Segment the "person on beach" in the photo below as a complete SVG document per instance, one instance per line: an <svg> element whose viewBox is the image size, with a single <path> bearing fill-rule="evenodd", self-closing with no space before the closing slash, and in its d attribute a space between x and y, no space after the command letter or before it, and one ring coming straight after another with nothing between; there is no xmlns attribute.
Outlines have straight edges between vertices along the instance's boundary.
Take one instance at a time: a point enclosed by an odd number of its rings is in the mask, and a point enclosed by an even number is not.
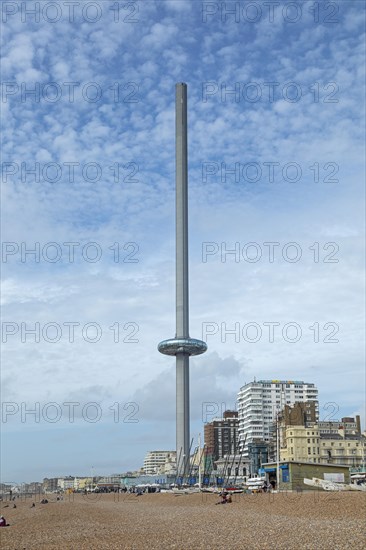
<svg viewBox="0 0 366 550"><path fill-rule="evenodd" d="M0 518L0 527L10 526L8 525L10 524L7 524L5 519L4 516L1 515Z"/></svg>
<svg viewBox="0 0 366 550"><path fill-rule="evenodd" d="M219 504L226 504L227 502L227 493L223 492L220 496L221 496L221 501L216 503L216 505Z"/></svg>

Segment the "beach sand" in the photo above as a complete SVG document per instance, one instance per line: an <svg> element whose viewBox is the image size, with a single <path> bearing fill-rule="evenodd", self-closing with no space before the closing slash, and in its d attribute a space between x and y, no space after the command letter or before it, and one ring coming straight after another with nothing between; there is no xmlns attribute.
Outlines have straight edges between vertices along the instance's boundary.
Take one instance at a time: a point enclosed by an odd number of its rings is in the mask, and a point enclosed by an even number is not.
<svg viewBox="0 0 366 550"><path fill-rule="evenodd" d="M232 504L214 505L219 499L217 495L200 493L191 495L147 494L141 496L118 494L65 495L63 501L56 501L56 495L48 495L49 504L40 504L38 499L16 499L16 510L11 502L0 502L0 508L10 527L0 528L1 546L3 550L43 549L82 550L112 549L183 550L259 549L288 550L340 550L362 548L365 541L366 493L346 492L314 492L305 493L234 495ZM31 509L32 500L37 504Z"/></svg>

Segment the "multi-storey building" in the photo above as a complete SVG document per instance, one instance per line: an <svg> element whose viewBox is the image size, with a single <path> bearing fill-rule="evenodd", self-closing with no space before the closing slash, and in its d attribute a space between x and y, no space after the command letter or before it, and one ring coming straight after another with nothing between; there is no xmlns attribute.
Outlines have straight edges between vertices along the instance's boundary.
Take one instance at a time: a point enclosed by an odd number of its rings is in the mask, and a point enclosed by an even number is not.
<svg viewBox="0 0 366 550"><path fill-rule="evenodd" d="M165 467L166 463L176 462L176 451L149 451L144 460L144 464L143 469L145 474L149 475L153 475L159 473Z"/></svg>
<svg viewBox="0 0 366 550"><path fill-rule="evenodd" d="M317 401L301 401L291 405L286 404L283 409L279 414L279 418L281 425L288 426L297 426L301 425L306 427L317 423L318 415L318 405Z"/></svg>
<svg viewBox="0 0 366 550"><path fill-rule="evenodd" d="M321 462L333 464L343 464L355 468L365 465L366 438L361 432L360 416L358 414L355 418L351 417L344 417L339 421L325 421L319 422L320 442L319 440L320 450L320 458Z"/></svg>
<svg viewBox="0 0 366 550"><path fill-rule="evenodd" d="M21 491L27 493L41 494L43 491L43 484L40 482L33 482L29 483L26 483L22 484L22 488Z"/></svg>
<svg viewBox="0 0 366 550"><path fill-rule="evenodd" d="M58 486L60 489L65 491L74 489L74 476L68 476L64 477L58 478Z"/></svg>
<svg viewBox="0 0 366 550"><path fill-rule="evenodd" d="M320 462L325 463L347 465L352 468L365 468L366 442L366 437L362 436L349 436L345 438L341 436L337 438L326 439L322 437L320 439Z"/></svg>
<svg viewBox="0 0 366 550"><path fill-rule="evenodd" d="M75 477L73 483L73 488L75 491L79 491L86 490L88 487L89 489L95 486L95 478L89 477Z"/></svg>
<svg viewBox="0 0 366 550"><path fill-rule="evenodd" d="M44 477L42 485L44 493L51 492L57 492L58 488L59 490L58 483L58 478L45 478Z"/></svg>
<svg viewBox="0 0 366 550"><path fill-rule="evenodd" d="M296 460L314 461L314 452L318 452L319 442L314 441L314 437L319 440L319 430L317 426L316 433L311 429L312 443L317 443L316 447L317 451L310 452L306 443L308 437L307 428L312 427L317 423L318 413L318 403L314 401L302 401L297 402L293 405L287 405L280 411L271 427L271 436L269 446L269 460L273 461L277 460L277 444L279 443L281 454L285 460L289 459L290 448L294 449L293 458L296 454ZM289 435L287 428L294 428L291 433L291 440L294 440L294 445L289 446L286 452L284 451ZM277 443L277 427L279 439ZM301 438L305 438L303 442Z"/></svg>
<svg viewBox="0 0 366 550"><path fill-rule="evenodd" d="M324 421L312 424L287 425L283 414L280 424L280 460L289 461L303 461L326 464L343 465L355 468L364 466L365 460L366 438L361 434L360 417L353 418L347 417L341 419L341 421L324 422Z"/></svg>
<svg viewBox="0 0 366 550"><path fill-rule="evenodd" d="M318 422L321 436L344 435L346 436L351 435L361 435L361 429L360 416L357 414L356 418L350 417L344 417L340 420L336 420L328 421L324 420Z"/></svg>
<svg viewBox="0 0 366 550"><path fill-rule="evenodd" d="M302 403L310 401L314 401L315 421L318 421L318 391L314 384L301 381L283 380L262 380L249 383L243 386L238 393L239 442L240 448L243 452L243 456L248 458L248 444L256 440L264 441L266 443L270 442L272 435L272 427L273 423L277 418L280 411L287 405L292 405L298 402Z"/></svg>
<svg viewBox="0 0 366 550"><path fill-rule="evenodd" d="M238 412L236 411L227 410L223 414L223 418L219 419L215 419L204 426L204 438L206 453L210 455L213 461L219 460L220 459L227 455L235 455L238 449Z"/></svg>
<svg viewBox="0 0 366 550"><path fill-rule="evenodd" d="M287 461L309 462L320 463L320 439L318 426L316 424L312 426L295 425L285 426L281 429L280 454L280 460Z"/></svg>

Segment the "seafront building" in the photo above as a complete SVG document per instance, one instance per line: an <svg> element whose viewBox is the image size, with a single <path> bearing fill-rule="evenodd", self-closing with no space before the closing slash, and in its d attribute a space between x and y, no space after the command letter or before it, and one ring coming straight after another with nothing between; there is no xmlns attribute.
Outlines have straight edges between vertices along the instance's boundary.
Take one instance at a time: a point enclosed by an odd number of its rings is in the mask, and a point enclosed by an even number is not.
<svg viewBox="0 0 366 550"><path fill-rule="evenodd" d="M360 416L357 414L355 418L351 417L344 417L340 420L324 421L319 421L319 429L322 436L342 435L347 436L357 435L361 435L361 425Z"/></svg>
<svg viewBox="0 0 366 550"><path fill-rule="evenodd" d="M246 476L250 477L250 466L248 462L244 462L242 456L237 454L238 455L227 455L221 458L215 462L214 468L211 473L212 479L233 477L236 478L245 478Z"/></svg>
<svg viewBox="0 0 366 550"><path fill-rule="evenodd" d="M149 475L153 475L159 473L163 473L164 469L170 469L170 465L175 467L176 461L176 451L154 450L156 451L149 451L146 456L144 460L143 470L145 474Z"/></svg>
<svg viewBox="0 0 366 550"><path fill-rule="evenodd" d="M249 383L240 388L238 395L237 404L239 424L239 447L245 458L249 458L249 451L248 447L250 443L267 444L268 446L273 436L273 424L277 419L280 412L286 405L292 405L298 402L313 402L314 420L318 422L318 391L315 384L301 381L283 380L254 380L254 382Z"/></svg>
<svg viewBox="0 0 366 550"><path fill-rule="evenodd" d="M204 425L204 435L205 451L207 455L210 455L213 461L217 461L227 455L234 455L238 452L239 436L238 427L239 429L238 411L226 410L223 414L223 418L217 418L210 422Z"/></svg>
<svg viewBox="0 0 366 550"><path fill-rule="evenodd" d="M93 488L95 485L96 480L92 477L76 477L74 478L73 489L75 491L82 491Z"/></svg>
<svg viewBox="0 0 366 550"><path fill-rule="evenodd" d="M55 477L53 478L44 478L42 484L43 493L44 492L49 493L56 492L59 488L58 484L59 478Z"/></svg>
<svg viewBox="0 0 366 550"><path fill-rule="evenodd" d="M318 428L316 428L314 434L314 427L318 419L318 404L314 401L301 401L291 405L285 405L283 409L279 412L271 426L271 432L272 436L268 448L268 460L273 461L277 460L277 443L283 451L286 438L286 429L291 427L294 440L298 441L298 438L303 434L302 430L312 427L311 433L312 439L316 438ZM300 460L309 460L313 461L314 456L304 454L302 449L300 450L299 445L295 445L293 458ZM277 433L278 431L279 441L277 441ZM313 454L318 452L316 448ZM306 429L305 434L309 437Z"/></svg>
<svg viewBox="0 0 366 550"><path fill-rule="evenodd" d="M358 468L363 466L365 462L366 438L361 432L360 417L345 417L340 420L314 423L304 421L300 422L301 415L296 413L299 403L292 408L287 407L286 414L282 414L279 424L280 446L280 459L291 461L305 461L325 464L344 465L353 468ZM299 420L297 425L290 425L287 420L291 412L294 412L293 417Z"/></svg>
<svg viewBox="0 0 366 550"><path fill-rule="evenodd" d="M74 490L74 481L75 477L73 476L65 476L67 477L62 477L58 479L58 486L62 491L73 490Z"/></svg>
<svg viewBox="0 0 366 550"><path fill-rule="evenodd" d="M342 464L347 465L353 469L364 468L365 464L366 448L366 435L361 433L360 416L357 415L355 419L350 417L343 417L340 422L334 422L335 426L328 422L323 422L319 423L320 442L320 456L321 462L326 462L330 464ZM333 431L337 428L337 432Z"/></svg>

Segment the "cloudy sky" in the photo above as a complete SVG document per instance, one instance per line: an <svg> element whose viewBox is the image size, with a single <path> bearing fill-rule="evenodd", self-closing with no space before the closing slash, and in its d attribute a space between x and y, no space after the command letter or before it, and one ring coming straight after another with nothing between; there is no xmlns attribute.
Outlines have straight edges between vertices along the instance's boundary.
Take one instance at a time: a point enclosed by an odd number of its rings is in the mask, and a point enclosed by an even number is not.
<svg viewBox="0 0 366 550"><path fill-rule="evenodd" d="M175 334L174 197L175 174L174 123L175 82L188 83L190 220L190 336L206 340L209 352L191 361L191 436L203 431L203 422L236 405L238 388L255 378L303 380L318 385L321 419L361 414L364 424L364 290L363 286L364 170L364 3L360 1L318 2L202 2L186 0L98 2L3 2L2 112L3 116L2 189L2 308L2 480L20 482L65 475L103 475L140 467L147 450L175 447L175 360L158 354L157 343Z"/></svg>

